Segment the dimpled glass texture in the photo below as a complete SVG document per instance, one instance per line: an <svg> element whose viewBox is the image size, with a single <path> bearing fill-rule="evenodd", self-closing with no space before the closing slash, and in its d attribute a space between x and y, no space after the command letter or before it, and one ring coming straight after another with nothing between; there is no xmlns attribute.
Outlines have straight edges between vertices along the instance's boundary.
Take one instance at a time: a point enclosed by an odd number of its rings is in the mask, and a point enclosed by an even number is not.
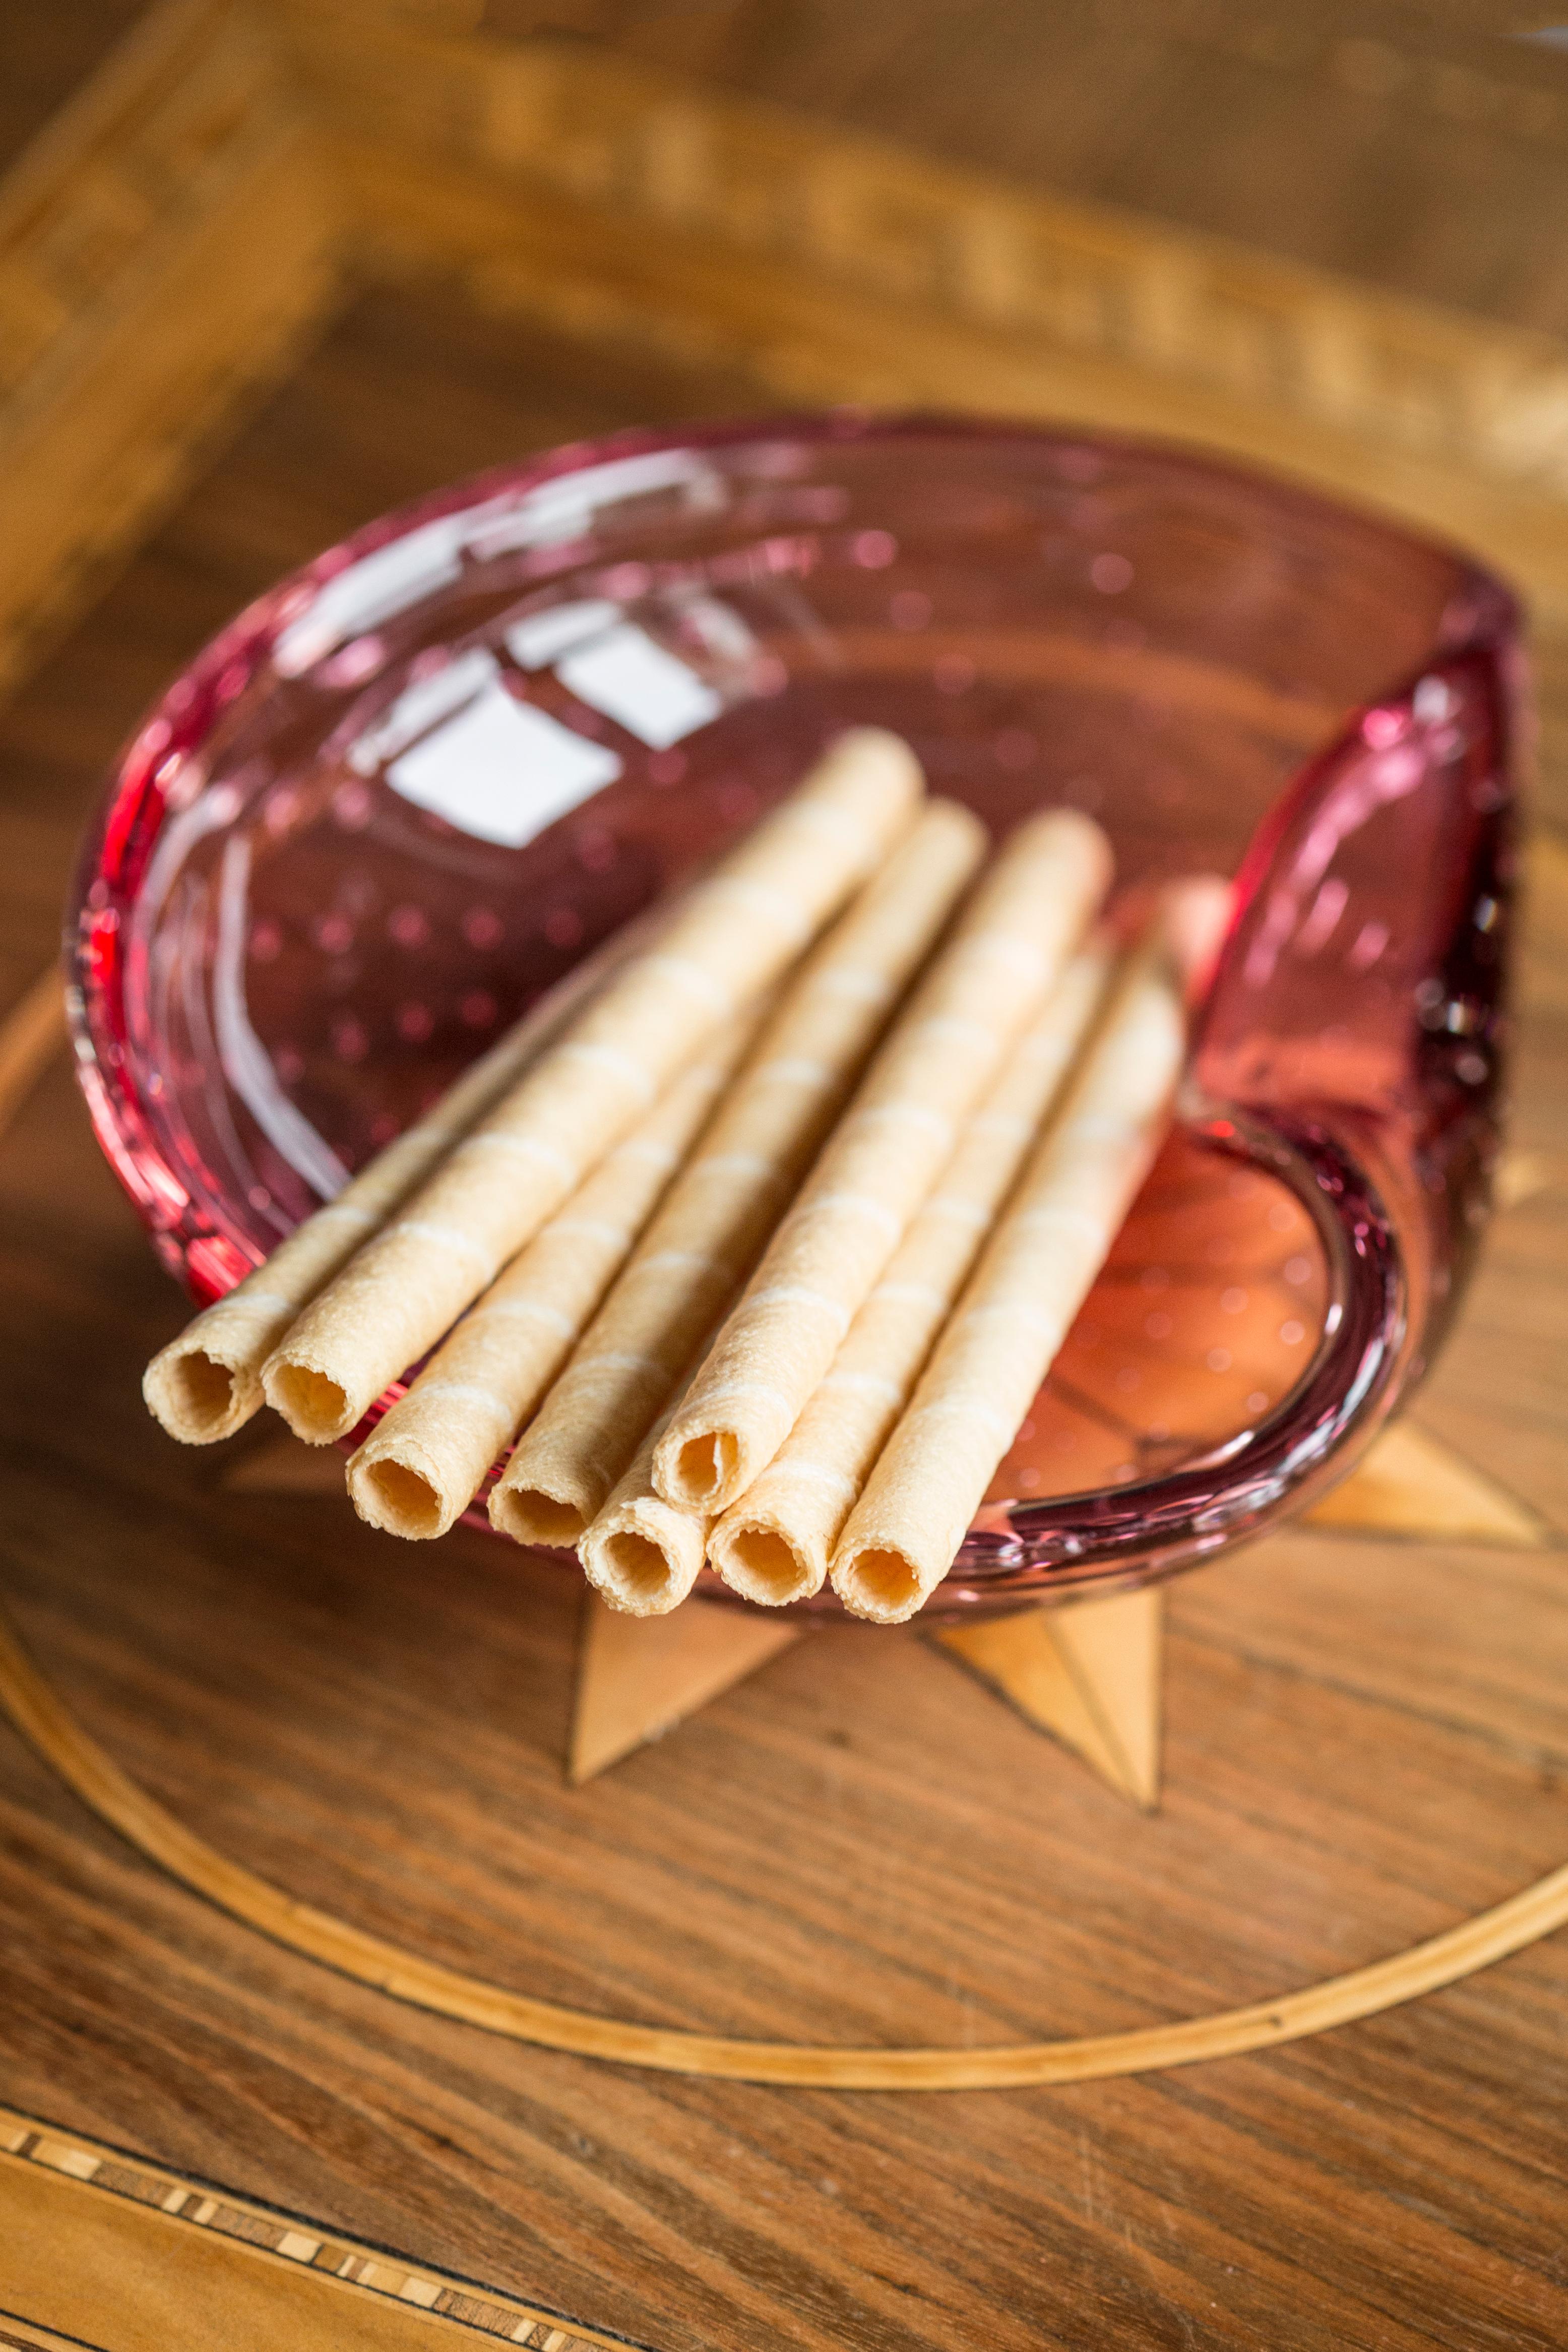
<svg viewBox="0 0 1568 2352"><path fill-rule="evenodd" d="M174 682L125 751L86 847L68 940L79 1075L99 1139L171 1270L203 1301L231 1285L595 944L740 835L846 724L877 722L911 740L936 790L961 798L997 831L1052 803L1089 810L1113 837L1121 890L1197 868L1239 877L1238 913L1204 1012L1177 1127L977 1518L940 1606L997 1605L1173 1570L1261 1528L1341 1473L1427 1362L1458 1298L1485 1215L1496 1130L1520 694L1516 612L1505 590L1458 553L1301 492L1183 454L1029 427L833 415L615 437L500 470L371 525L252 604Z"/></svg>

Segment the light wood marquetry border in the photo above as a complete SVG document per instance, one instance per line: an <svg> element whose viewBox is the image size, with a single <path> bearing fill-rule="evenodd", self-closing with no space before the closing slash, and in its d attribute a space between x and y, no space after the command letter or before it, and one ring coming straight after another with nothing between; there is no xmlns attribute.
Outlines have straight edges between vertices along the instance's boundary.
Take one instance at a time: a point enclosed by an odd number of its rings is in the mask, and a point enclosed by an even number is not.
<svg viewBox="0 0 1568 2352"><path fill-rule="evenodd" d="M0 687L14 677L180 492L243 404L277 378L365 275L438 271L492 309L741 367L786 402L947 405L1176 436L1280 468L1468 541L1521 583L1547 630L1568 635L1568 343L1420 305L1193 234L1019 187L560 38L507 42L473 30L465 0L162 0L0 185ZM1504 93L1530 140L1553 130L1523 89ZM1379 51L1384 80L1406 69Z"/></svg>
<svg viewBox="0 0 1568 2352"><path fill-rule="evenodd" d="M377 2352L413 2352L420 2345L486 2341L526 2347L528 2352L626 2352L629 2339L599 2332L504 2292L438 2271L330 2229L189 2179L165 2167L7 2107L0 2106L0 2306L16 2292L33 2306L27 2313L0 2308L0 2346L80 2343L79 2336L57 2335L32 2314L42 2306L64 2326L75 2314L71 2267L87 2229L100 2234L110 2220L103 2200L113 2200L116 2251L126 2271L135 2265L141 2285L125 2289L141 2342L153 2324L162 2324L169 2352L196 2352L199 2305L210 2298L231 2307L245 2274L269 2266L296 2287L286 2308L272 2295L267 2305L290 2352L328 2352L344 2343L344 2322L354 2304L371 2307ZM170 2257L178 2240L205 2240L197 2271L209 2294L193 2293ZM93 2323L113 2337L120 2313L95 2301ZM251 2332L241 2316L225 2340L229 2352L249 2347ZM168 2310L146 2308L148 2277L168 2289ZM68 2184L92 2192L87 2200L48 2193Z"/></svg>

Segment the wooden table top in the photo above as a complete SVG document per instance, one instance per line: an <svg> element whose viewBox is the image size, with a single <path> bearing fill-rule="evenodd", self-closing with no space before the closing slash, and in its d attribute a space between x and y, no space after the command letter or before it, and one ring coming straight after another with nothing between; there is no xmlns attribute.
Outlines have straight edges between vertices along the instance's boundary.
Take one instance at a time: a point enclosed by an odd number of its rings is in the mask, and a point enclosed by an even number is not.
<svg viewBox="0 0 1568 2352"><path fill-rule="evenodd" d="M1568 845L1543 833L1521 974L1512 1191L1453 1339L1413 1417L1540 1515L1534 1547L1287 1531L1172 1589L1165 1804L1138 1815L918 1636L834 1629L804 1640L679 1731L577 1792L563 1781L579 1595L564 1573L462 1532L435 1553L374 1536L332 1498L247 1491L230 1455L181 1453L146 1418L137 1383L181 1307L94 1145L61 1055L0 1138L0 1440L5 1465L0 1599L55 1688L115 1759L199 1834L305 1901L501 1984L620 2016L809 2041L985 2042L1103 2032L1268 1998L1401 1948L1499 1901L1568 1857ZM659 2352L953 2352L974 2346L1390 2352L1568 2342L1560 2184L1568 2147L1568 1936L1557 1936L1416 2005L1263 2055L1048 2091L917 2095L770 2090L592 2063L430 2016L269 1944L137 1855L0 1721L0 2345L434 2344L441 2331L557 2347L620 2336ZM483 316L452 289L367 290L227 446L0 715L0 1006L13 1006L51 958L77 833L125 728L193 647L278 572L399 499L507 456L616 425L778 405L745 369ZM260 2268L204 2270L214 2231ZM84 2238L68 2200L92 2197L117 2218Z"/></svg>
<svg viewBox="0 0 1568 2352"><path fill-rule="evenodd" d="M143 1415L139 1367L179 1315L57 1062L1 1146L7 1488L3 1591L38 1661L115 1757L204 1835L298 1895L504 1982L618 2013L807 2039L983 2041L1106 2029L1268 1995L1407 1943L1522 1885L1568 1850L1568 1592L1559 1555L1285 1534L1177 1587L1172 1610L1166 1803L1136 1816L919 1641L849 1630L813 1636L672 1738L579 1793L561 1783L578 1597L564 1576L464 1536L435 1556L375 1537L333 1502L236 1492L218 1457L178 1453ZM260 1942L131 1853L0 1729L5 2043L0 2091L16 2107L658 2347L1027 2344L1556 2345L1568 2330L1557 2262L1568 1943L1547 1943L1417 2007L1269 2056L1047 2094L855 2096L662 2079L512 2046L399 2006ZM4 723L7 992L46 961L76 828L124 723L193 645L256 587L359 516L516 447L643 418L745 405L745 383L486 324L455 302L415 293L365 298L13 703ZM1568 1526L1562 1385L1568 1205L1550 1182L1498 1223L1481 1278L1418 1417ZM1528 963L1518 1142L1563 1166L1566 907L1544 892Z"/></svg>

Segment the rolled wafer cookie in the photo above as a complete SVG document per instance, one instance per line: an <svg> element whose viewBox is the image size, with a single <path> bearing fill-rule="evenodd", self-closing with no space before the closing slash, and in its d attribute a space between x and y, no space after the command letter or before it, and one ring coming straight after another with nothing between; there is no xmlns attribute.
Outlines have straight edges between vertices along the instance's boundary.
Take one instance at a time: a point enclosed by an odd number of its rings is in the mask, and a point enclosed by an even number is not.
<svg viewBox="0 0 1568 2352"><path fill-rule="evenodd" d="M886 1025L891 1009L925 958L984 853L984 829L954 803L933 803L794 980L692 1160L682 1171L569 1364L519 1444L489 1500L492 1524L524 1543L571 1543L600 1509L703 1338L747 1276Z"/></svg>
<svg viewBox="0 0 1568 2352"><path fill-rule="evenodd" d="M656 1104L473 1307L405 1393L386 1413L347 1464L347 1488L361 1518L395 1534L417 1540L444 1535L471 1502L486 1474L546 1392L706 1119L767 1009L759 1004L750 1015L727 1024L670 1084Z"/></svg>
<svg viewBox="0 0 1568 2352"><path fill-rule="evenodd" d="M611 1606L625 1613L646 1616L668 1613L688 1597L703 1565L711 1519L705 1514L691 1514L673 1507L658 1495L652 1482L653 1454L671 1415L668 1410L656 1420L631 1463L577 1544L586 1578Z"/></svg>
<svg viewBox="0 0 1568 2352"><path fill-rule="evenodd" d="M957 1132L1062 971L1106 889L1112 859L1103 833L1084 816L1059 810L1019 826L977 888L950 939L900 1016L660 1442L653 1467L657 1492L678 1509L716 1515L738 1498L779 1449L956 1141Z"/></svg>
<svg viewBox="0 0 1568 2352"><path fill-rule="evenodd" d="M735 1591L762 1605L780 1606L820 1591L833 1547L931 1349L1103 1000L1113 960L1110 940L1103 935L1071 963L1034 1026L1018 1045L985 1100L966 1125L954 1152L853 1322L832 1364L773 1461L710 1530L708 1559Z"/></svg>
<svg viewBox="0 0 1568 2352"><path fill-rule="evenodd" d="M664 906L615 935L553 988L456 1080L432 1110L377 1154L329 1203L305 1219L250 1276L197 1316L148 1364L142 1390L150 1409L169 1433L187 1444L214 1443L242 1427L264 1403L261 1368L304 1307L337 1275L366 1240L435 1169L455 1143L489 1110L615 968L649 943L672 910Z"/></svg>
<svg viewBox="0 0 1568 2352"><path fill-rule="evenodd" d="M1182 979L1165 919L1158 917L1116 983L1106 1014L937 1345L914 1394L848 1517L831 1563L831 1584L848 1611L883 1624L904 1622L920 1609L949 1570L998 1463L1006 1453L1104 1259L1165 1132L1186 1045Z"/></svg>
<svg viewBox="0 0 1568 2352"><path fill-rule="evenodd" d="M267 1399L307 1442L327 1443L351 1429L392 1380L435 1343L652 1103L716 1024L778 979L909 826L923 787L917 762L899 738L868 729L841 737L800 786L693 891L653 948L633 958L300 1316L263 1369Z"/></svg>

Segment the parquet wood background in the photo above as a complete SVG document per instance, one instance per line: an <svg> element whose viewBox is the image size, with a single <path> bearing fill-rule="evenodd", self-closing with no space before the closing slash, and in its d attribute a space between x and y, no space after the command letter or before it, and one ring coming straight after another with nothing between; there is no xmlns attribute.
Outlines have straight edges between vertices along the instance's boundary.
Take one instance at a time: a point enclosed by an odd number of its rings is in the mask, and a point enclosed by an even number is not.
<svg viewBox="0 0 1568 2352"><path fill-rule="evenodd" d="M1568 1589L1561 1553L1291 1532L1180 1585L1172 1596L1166 1807L1137 1817L918 1642L846 1630L802 1641L703 1717L580 1793L563 1786L576 1599L558 1572L455 1539L439 1572L319 1499L244 1495L151 1427L135 1391L141 1362L178 1315L56 1064L0 1148L0 1425L7 1472L0 1591L44 1664L116 1757L199 1829L297 1893L503 1980L631 2015L827 2038L985 2040L1104 2029L1267 1994L1391 1950L1508 1894L1568 1853ZM1409 2010L1265 2057L1061 2092L896 2100L657 2079L507 2045L388 2002L258 1941L142 1864L0 1728L0 2095L19 2110L664 2352L1007 2347L1554 2348L1568 2338L1561 2248L1568 1955L1561 1937ZM491 459L621 422L775 405L779 380L742 339L653 345L633 312L476 299L473 268L404 251L404 282L366 285L223 444L184 456L160 495L163 518L21 685L0 720L0 1003L14 1003L49 956L76 832L120 735L183 656L253 591L355 520ZM1481 1279L1416 1418L1568 1532L1568 853L1546 832L1523 978L1517 1140L1532 1177L1495 1226ZM1523 324L1561 332L1540 278L1509 297ZM1568 568L1543 489L1531 560Z"/></svg>

